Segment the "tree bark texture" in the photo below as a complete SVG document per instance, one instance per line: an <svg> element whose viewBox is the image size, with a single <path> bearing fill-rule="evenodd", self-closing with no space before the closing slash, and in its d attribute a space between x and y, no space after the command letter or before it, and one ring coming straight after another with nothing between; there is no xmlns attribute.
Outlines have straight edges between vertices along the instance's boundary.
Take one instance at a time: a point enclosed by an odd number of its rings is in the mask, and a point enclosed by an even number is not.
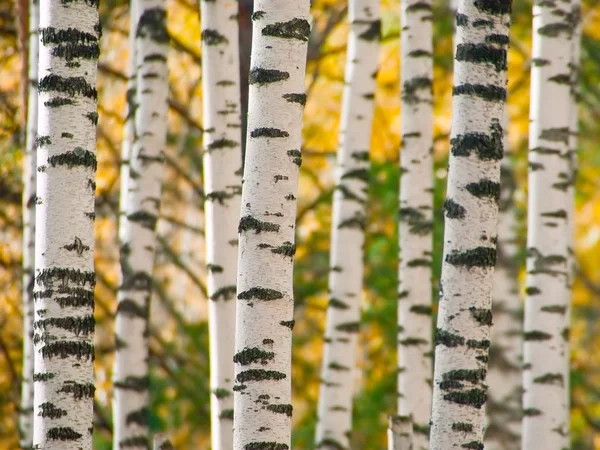
<svg viewBox="0 0 600 450"><path fill-rule="evenodd" d="M211 437L213 450L227 450L233 447L233 403L235 324L238 238L237 230L240 214L241 174L241 126L238 3L232 0L218 0L211 2L201 0L203 67L204 125L204 155L205 221L208 277L209 313L211 404Z"/></svg>
<svg viewBox="0 0 600 450"><path fill-rule="evenodd" d="M156 226L158 219L163 171L164 149L166 144L168 83L167 55L169 38L166 27L166 2L162 0L139 0L136 9L135 27L136 39L135 49L136 73L135 139L131 150L127 187L126 216L122 218L123 227L121 252L121 284L118 294L118 303L115 326L117 347L113 375L114 396L113 401L113 418L114 426L113 449L148 449L148 322L150 298L152 287L152 273L156 242Z"/></svg>
<svg viewBox="0 0 600 450"><path fill-rule="evenodd" d="M25 155L23 163L23 269L22 292L23 328L23 364L20 408L19 412L20 444L22 448L30 448L33 443L33 402L34 346L33 341L34 327L34 301L33 297L34 283L36 190L36 176L37 170L36 149L38 97L37 87L38 77L38 61L39 37L38 33L39 21L39 5L37 0L30 0L29 7L28 68L26 83L28 87L27 92L28 102L25 142Z"/></svg>
<svg viewBox="0 0 600 450"><path fill-rule="evenodd" d="M374 107L380 31L379 1L370 0L350 0L348 14L350 25L348 41L340 134L336 170L336 188L333 198L333 208L329 284L330 299L328 304L320 387L316 436L317 448L330 449L350 448L350 434L352 426L352 406L357 358L357 351L363 281L363 254L369 168L369 155Z"/></svg>
<svg viewBox="0 0 600 450"><path fill-rule="evenodd" d="M301 163L301 139L302 113L306 98L304 91L305 63L309 32L309 0L257 0L254 5L252 54L251 59L247 149L242 191L237 288L236 339L234 401L234 449L289 449L291 442L291 340L293 324L293 291L292 280L298 171Z"/></svg>
<svg viewBox="0 0 600 450"><path fill-rule="evenodd" d="M429 422L431 411L432 344L431 339L432 331L431 282L433 211L433 95L432 88L433 66L433 44L432 9L430 1L410 0L402 4L401 15L401 101L401 133L402 137L400 174L399 245L398 332L398 411L401 416L412 416L414 431L414 445L416 450L428 450Z"/></svg>
<svg viewBox="0 0 600 450"><path fill-rule="evenodd" d="M568 349L570 288L569 283L570 210L572 191L571 153L569 148L571 119L570 97L572 45L572 1L535 4L533 8L533 39L530 106L528 218L526 298L524 323L523 420L522 448L529 450L559 450L565 448L569 429L568 397L566 390L568 379Z"/></svg>
<svg viewBox="0 0 600 450"><path fill-rule="evenodd" d="M413 425L411 416L390 416L387 433L388 437L388 450L414 450L414 444Z"/></svg>
<svg viewBox="0 0 600 450"><path fill-rule="evenodd" d="M433 401L430 442L432 450L470 448L482 450L485 414L487 365L490 341L492 283L496 258L496 246L500 189L500 164L503 154L503 133L502 126L506 94L506 80L510 1L462 0L458 3L453 96L453 113L447 196L444 206L445 214L444 248L436 340Z"/></svg>
<svg viewBox="0 0 600 450"><path fill-rule="evenodd" d="M41 0L39 28L37 159L35 257L34 388L34 423L33 446L47 450L87 450L92 448L94 329L94 289L95 283L94 256L94 205L96 161L97 92L96 83L100 30L97 1L66 2L59 0Z"/></svg>

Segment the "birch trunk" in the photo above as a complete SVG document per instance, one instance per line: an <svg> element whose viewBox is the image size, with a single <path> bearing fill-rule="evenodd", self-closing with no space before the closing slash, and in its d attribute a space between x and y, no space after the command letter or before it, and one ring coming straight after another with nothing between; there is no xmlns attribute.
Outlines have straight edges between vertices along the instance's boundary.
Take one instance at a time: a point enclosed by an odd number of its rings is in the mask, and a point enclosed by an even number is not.
<svg viewBox="0 0 600 450"><path fill-rule="evenodd" d="M380 31L379 2L374 0L350 0L349 5L350 30L348 40L340 135L336 171L336 188L333 199L333 208L329 283L330 299L328 305L321 376L316 437L317 448L332 449L347 449L350 445L350 434L352 426L352 406L357 356L358 335L360 322L362 292L364 232L366 224L366 210L369 169L369 155L374 107Z"/></svg>
<svg viewBox="0 0 600 450"><path fill-rule="evenodd" d="M33 292L34 286L35 235L36 181L37 164L36 157L37 114L38 96L37 88L38 70L38 49L39 5L37 0L29 0L29 34L28 43L29 47L27 103L27 117L25 147L25 155L23 165L23 277L22 284L23 318L23 363L19 425L20 431L20 444L22 448L30 448L33 444L33 402L34 346L33 342L34 306Z"/></svg>
<svg viewBox="0 0 600 450"><path fill-rule="evenodd" d="M233 360L235 341L235 329L237 258L237 225L239 221L241 185L241 126L238 3L232 0L217 0L213 2L201 1L202 33L204 116L204 186L206 194L205 216L208 280L209 312L211 407L211 437L213 450L227 450L233 447L233 395L234 369Z"/></svg>
<svg viewBox="0 0 600 450"><path fill-rule="evenodd" d="M516 218L514 214L514 204L515 180L513 175L512 162L508 155L506 133L509 119L505 118L505 156L501 165L501 184L497 248L497 258L494 277L493 298L493 313L494 323L491 330L491 342L488 379L489 389L489 396L487 404L487 414L490 422L485 433L486 450L514 450L520 448L522 379L520 367L522 358L522 308L518 284L516 260L518 249L516 243Z"/></svg>
<svg viewBox="0 0 600 450"><path fill-rule="evenodd" d="M559 450L564 447L569 428L569 415L566 389L568 360L569 260L569 194L572 183L569 159L569 131L571 124L570 92L571 34L571 1L554 3L540 3L533 6L533 40L531 80L528 231L527 244L527 280L524 329L523 416L522 448L529 450Z"/></svg>
<svg viewBox="0 0 600 450"><path fill-rule="evenodd" d="M412 418L409 416L390 416L387 433L388 435L388 450L414 450L413 438L414 440Z"/></svg>
<svg viewBox="0 0 600 450"><path fill-rule="evenodd" d="M60 0L42 0L40 4L38 105L35 255L34 389L34 423L33 446L48 450L92 449L93 383L94 287L95 283L93 226L96 161L97 91L96 80L100 31L97 1L66 3Z"/></svg>
<svg viewBox="0 0 600 450"><path fill-rule="evenodd" d="M414 432L414 446L416 450L427 450L431 409L432 346L431 341L432 328L431 315L431 272L433 204L433 112L432 81L433 73L432 10L430 1L410 0L402 4L401 19L401 83L402 101L401 106L402 140L400 174L399 245L398 334L398 411L401 416L412 416Z"/></svg>
<svg viewBox="0 0 600 450"><path fill-rule="evenodd" d="M114 431L113 448L148 449L148 320L156 237L155 231L158 218L167 127L168 70L167 66L168 36L166 25L166 6L164 0L139 0L136 10L135 28L136 32L135 56L136 60L137 105L135 111L135 131L137 136L133 143L129 165L129 178L127 184L126 216L122 220L123 228L121 254L121 285L119 290L115 329L117 346L113 376L114 395L113 412Z"/></svg>
<svg viewBox="0 0 600 450"><path fill-rule="evenodd" d="M239 258L237 284L236 339L234 401L234 449L289 449L291 442L291 339L293 324L293 291L292 280L298 168L301 162L301 139L302 113L306 98L304 91L305 63L309 32L309 0L257 0L254 6L252 55L251 60L247 148L239 227Z"/></svg>
<svg viewBox="0 0 600 450"><path fill-rule="evenodd" d="M498 209L500 190L500 162L503 154L502 133L503 112L506 99L506 77L510 0L492 2L461 0L458 5L457 20L451 149L449 164L447 198L444 205L445 212L444 259L441 278L435 362L431 436L431 450L458 448L483 449L484 407L486 400L486 380L490 327L492 321L491 302L493 273L496 260L496 244Z"/></svg>
<svg viewBox="0 0 600 450"><path fill-rule="evenodd" d="M137 6L138 0L130 0L130 25L128 41L129 53L129 58L127 70L128 81L127 79L126 103L127 107L123 130L123 137L121 147L120 181L119 218L118 230L119 236L119 246L123 246L124 223L124 219L126 215L126 206L128 189L127 185L129 177L129 161L132 145L135 138L136 83L136 42L135 23L137 16Z"/></svg>

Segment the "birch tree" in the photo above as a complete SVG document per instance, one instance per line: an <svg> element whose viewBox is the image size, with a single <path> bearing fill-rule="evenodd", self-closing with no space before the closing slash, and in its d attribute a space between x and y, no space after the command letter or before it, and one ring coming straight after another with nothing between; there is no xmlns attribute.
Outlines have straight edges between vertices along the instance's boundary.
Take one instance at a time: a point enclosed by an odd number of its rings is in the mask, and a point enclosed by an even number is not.
<svg viewBox="0 0 600 450"><path fill-rule="evenodd" d="M94 236L93 232L96 159L97 94L96 81L100 31L97 2L66 2L59 0L42 0L39 5L39 55L36 206L35 227L35 260L34 383L34 447L52 450L90 449L92 445L94 330Z"/></svg>
<svg viewBox="0 0 600 450"><path fill-rule="evenodd" d="M488 375L489 395L487 405L487 413L489 421L485 436L487 450L512 450L520 447L522 379L521 372L522 348L522 309L517 276L516 256L518 251L516 240L516 218L514 214L514 193L516 188L511 159L508 155L506 130L509 118L505 117L504 125L505 131L505 156L501 165L501 183L497 248L497 258L494 277L493 294L493 314L494 322L491 332L492 337L489 360L489 371Z"/></svg>
<svg viewBox="0 0 600 450"><path fill-rule="evenodd" d="M35 236L36 180L37 165L36 154L37 116L38 94L37 90L38 66L38 48L39 6L37 0L29 0L29 34L28 43L29 49L27 103L27 117L25 147L25 155L23 165L23 269L22 290L23 312L23 363L19 427L21 438L20 444L22 448L30 448L33 443L33 402L34 346L33 342L34 306L33 293L34 283Z"/></svg>
<svg viewBox="0 0 600 450"><path fill-rule="evenodd" d="M227 0L218 0L213 2L201 1L202 33L204 116L204 186L206 195L205 216L208 279L209 313L211 408L211 437L213 450L227 450L233 447L233 396L234 368L233 363L234 347L236 278L237 274L237 226L239 221L241 185L241 126L238 3Z"/></svg>
<svg viewBox="0 0 600 450"><path fill-rule="evenodd" d="M533 6L533 48L532 53L529 149L529 188L526 297L524 326L523 419L522 448L529 450L560 450L564 447L569 428L568 398L566 393L568 370L569 253L569 213L572 176L570 168L569 133L571 123L570 90L571 79L570 68L572 51L571 42L572 25L570 19L572 11L570 1L555 3L538 3Z"/></svg>
<svg viewBox="0 0 600 450"><path fill-rule="evenodd" d="M432 87L433 65L433 34L431 1L411 0L402 3L401 16L401 100L402 140L400 174L399 245L398 334L398 411L401 416L412 415L414 431L414 446L416 450L428 449L429 422L431 410L431 378L432 374L431 347L432 324L431 319L431 284L433 204L433 108Z"/></svg>
<svg viewBox="0 0 600 450"><path fill-rule="evenodd" d="M148 449L148 321L149 303L152 286L152 272L156 239L155 231L158 218L163 169L164 149L166 144L168 81L167 54L169 38L166 27L166 6L164 0L139 0L136 10L135 26L136 34L135 56L136 64L136 84L135 131L136 135L129 160L129 177L127 183L126 215L122 220L123 227L121 253L121 284L118 294L118 303L115 326L116 332L116 351L113 378L114 395L113 404L113 419L114 425L113 448Z"/></svg>
<svg viewBox="0 0 600 450"><path fill-rule="evenodd" d="M336 188L333 199L329 286L330 297L328 305L321 376L316 437L317 448L349 448L352 419L353 384L355 377L362 291L364 231L366 224L366 209L372 122L373 118L380 31L379 0L350 0L348 11L350 30L348 40L340 135L336 169Z"/></svg>
<svg viewBox="0 0 600 450"><path fill-rule="evenodd" d="M451 147L449 163L447 197L444 205L445 215L444 247L436 343L431 436L431 449L468 448L483 449L484 411L490 327L492 321L491 304L493 270L496 260L496 246L498 203L500 192L500 161L503 155L502 130L503 111L506 98L506 75L510 0L492 2L459 0L457 18Z"/></svg>
<svg viewBox="0 0 600 450"><path fill-rule="evenodd" d="M291 442L291 337L293 325L293 292L292 279L298 170L301 163L301 137L302 113L306 98L304 84L307 44L310 31L308 0L257 0L254 5L247 144L239 226L239 247L236 321L234 407L234 449L289 449Z"/></svg>

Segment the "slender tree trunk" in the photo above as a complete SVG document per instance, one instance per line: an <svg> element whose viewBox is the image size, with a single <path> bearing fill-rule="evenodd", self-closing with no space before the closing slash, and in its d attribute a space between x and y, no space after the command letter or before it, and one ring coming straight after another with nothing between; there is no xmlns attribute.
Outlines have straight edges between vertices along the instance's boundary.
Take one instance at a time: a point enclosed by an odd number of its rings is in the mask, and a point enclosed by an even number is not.
<svg viewBox="0 0 600 450"><path fill-rule="evenodd" d="M293 291L292 280L298 168L301 162L301 139L302 113L306 98L304 91L305 63L309 32L309 0L256 0L253 18L253 40L251 60L247 150L239 227L239 259L237 285L236 339L234 401L234 450L277 448L283 450L289 449L291 438L291 337L293 325Z"/></svg>
<svg viewBox="0 0 600 450"><path fill-rule="evenodd" d="M411 416L390 416L387 433L388 435L388 450L413 450L414 448L413 422Z"/></svg>
<svg viewBox="0 0 600 450"><path fill-rule="evenodd" d="M482 449L485 416L483 407L486 401L486 381L490 328L492 320L491 301L496 249L500 171L500 163L503 153L503 135L502 126L506 92L506 77L510 0L495 2L459 0L457 17L452 135L449 165L447 197L444 205L445 213L444 257L442 271L436 343L431 437L431 450L462 448ZM486 24L485 30L481 28L481 22Z"/></svg>
<svg viewBox="0 0 600 450"><path fill-rule="evenodd" d="M239 0L239 45L240 77L241 114L242 158L242 167L244 166L247 131L247 126L249 85L248 82L250 67L250 61L252 41L252 18L254 0Z"/></svg>
<svg viewBox="0 0 600 450"><path fill-rule="evenodd" d="M566 389L568 361L569 261L569 216L571 180L569 141L571 121L570 95L571 31L571 2L536 3L533 8L533 61L531 75L528 235L527 240L527 281L524 329L523 414L522 448L529 450L559 450L564 447L569 428L569 415Z"/></svg>
<svg viewBox="0 0 600 450"><path fill-rule="evenodd" d="M505 136L505 155L501 167L501 184L497 246L497 258L494 277L493 298L493 319L488 378L489 392L487 406L489 422L485 436L487 450L515 450L520 449L522 380L521 372L522 350L522 308L517 276L516 218L514 214L514 202L515 182L513 174L511 158L508 157L506 133L508 122L507 117L504 122Z"/></svg>
<svg viewBox="0 0 600 450"><path fill-rule="evenodd" d="M29 57L27 82L28 86L28 102L25 147L25 156L23 164L23 278L22 282L23 320L23 363L19 425L21 436L20 444L22 448L30 448L33 444L33 402L34 346L33 342L34 306L33 293L34 281L35 237L36 180L37 166L36 155L37 115L38 95L37 89L38 73L38 47L39 6L37 0L31 0L29 6Z"/></svg>
<svg viewBox="0 0 600 450"><path fill-rule="evenodd" d="M230 0L217 0L213 2L201 1L203 65L204 119L204 184L206 195L205 218L208 278L209 312L211 407L212 450L227 450L233 447L233 395L234 369L233 362L236 301L237 252L238 248L237 229L240 211L241 177L240 66L238 36L238 3Z"/></svg>
<svg viewBox="0 0 600 450"><path fill-rule="evenodd" d="M346 62L346 72L336 173L336 190L334 194L330 262L329 289L331 295L328 307L321 378L316 436L317 447L327 449L349 449L352 424L352 413L353 387L355 376L362 290L364 230L366 223L367 190L369 171L369 154L374 107L380 31L379 2L372 0L351 0L349 4L349 15L350 29Z"/></svg>
<svg viewBox="0 0 600 450"><path fill-rule="evenodd" d="M165 0L139 0L136 10L135 28L136 32L136 81L137 85L135 117L135 136L131 153L127 186L126 217L122 218L123 230L121 252L121 284L118 295L118 304L115 327L117 348L113 376L114 395L113 412L114 431L113 448L148 449L148 320L156 237L155 231L158 218L163 169L164 149L166 142L167 124L168 70L167 66L168 36L166 25Z"/></svg>
<svg viewBox="0 0 600 450"><path fill-rule="evenodd" d="M432 327L431 316L431 286L433 199L433 111L432 82L433 70L432 13L430 1L410 0L402 4L401 19L401 42L402 141L400 175L399 243L398 342L398 411L401 416L413 416L415 450L428 450L429 423L431 408L432 347L431 342Z"/></svg>
<svg viewBox="0 0 600 450"><path fill-rule="evenodd" d="M127 71L128 81L127 79L126 103L127 107L123 130L123 137L121 147L120 186L120 194L119 223L118 227L119 237L119 246L123 246L123 235L125 227L123 222L126 215L126 206L128 190L127 185L129 177L129 161L131 150L135 136L136 85L136 42L135 23L137 16L138 0L130 0L130 24L128 45L129 49L129 58Z"/></svg>
<svg viewBox="0 0 600 450"><path fill-rule="evenodd" d="M100 31L97 1L66 3L60 0L41 0L40 5L40 19L38 131L35 248L34 396L34 446L48 450L91 449L93 420L94 298L95 273L94 266L94 235L93 231L96 158L97 93L96 80Z"/></svg>

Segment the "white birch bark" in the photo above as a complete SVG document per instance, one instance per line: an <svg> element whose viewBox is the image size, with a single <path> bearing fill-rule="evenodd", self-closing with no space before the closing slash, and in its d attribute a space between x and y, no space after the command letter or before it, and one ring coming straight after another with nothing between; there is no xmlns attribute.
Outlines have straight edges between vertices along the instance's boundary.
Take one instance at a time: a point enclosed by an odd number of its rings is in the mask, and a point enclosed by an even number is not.
<svg viewBox="0 0 600 450"><path fill-rule="evenodd" d="M153 441L153 450L173 450L174 448L169 439L163 434L158 434L154 436Z"/></svg>
<svg viewBox="0 0 600 450"><path fill-rule="evenodd" d="M124 226L123 221L126 214L127 191L127 185L129 177L129 161L131 150L135 136L136 83L136 42L135 23L137 16L137 6L138 0L130 0L130 24L128 41L129 53L127 72L128 79L127 83L126 100L126 114L123 129L123 137L121 145L120 181L119 218L118 230L119 242L119 246L123 245Z"/></svg>
<svg viewBox="0 0 600 450"><path fill-rule="evenodd" d="M34 423L33 444L36 448L63 450L91 449L94 387L93 383L94 287L95 283L93 226L96 161L96 125L98 119L96 81L100 31L97 1L67 2L59 0L41 0L39 30L37 171L35 248L34 397Z"/></svg>
<svg viewBox="0 0 600 450"><path fill-rule="evenodd" d="M352 426L352 411L363 280L363 252L371 137L379 50L380 28L379 2L375 0L350 0L348 16L350 27L348 40L340 135L336 169L336 188L333 198L329 285L330 297L327 313L318 408L318 420L316 432L316 448L331 449L346 449L350 447L350 433Z"/></svg>
<svg viewBox="0 0 600 450"><path fill-rule="evenodd" d="M240 214L241 172L241 124L239 52L238 2L231 0L204 1L200 2L202 22L202 32L204 119L204 150L205 226L208 277L210 357L211 409L211 437L213 450L227 450L233 447L233 400L235 328L237 260L238 241L237 230Z"/></svg>
<svg viewBox="0 0 600 450"><path fill-rule="evenodd" d="M301 139L302 113L306 98L304 84L307 44L310 31L308 0L257 0L254 5L252 55L251 60L247 146L239 228L239 257L238 261L235 362L234 409L234 450L289 449L291 444L291 340L293 324L293 287L292 282L298 167L301 162Z"/></svg>
<svg viewBox="0 0 600 450"><path fill-rule="evenodd" d="M411 0L402 3L401 18L401 122L402 142L400 160L399 239L398 336L398 411L401 416L412 416L414 431L414 446L416 450L428 450L429 422L431 411L432 343L431 300L431 286L433 199L433 97L432 87L433 67L432 5L430 1Z"/></svg>
<svg viewBox="0 0 600 450"><path fill-rule="evenodd" d="M521 372L522 350L522 308L517 275L516 218L514 214L514 204L515 180L513 174L512 164L507 145L507 135L508 119L506 114L504 125L505 137L504 141L505 155L501 165L501 184L497 246L497 258L494 277L493 296L493 325L491 330L492 342L490 349L488 380L489 389L486 410L489 421L485 436L485 448L489 450L514 450L520 448L522 380Z"/></svg>
<svg viewBox="0 0 600 450"><path fill-rule="evenodd" d="M491 305L493 270L495 264L500 172L503 134L501 125L506 97L506 77L510 0L496 2L460 0L458 5L453 96L453 115L447 198L444 205L445 215L444 256L441 281L436 346L430 448L436 450L460 448L483 449L484 412L490 327L492 320Z"/></svg>
<svg viewBox="0 0 600 450"><path fill-rule="evenodd" d="M19 414L20 442L21 448L30 448L33 444L33 402L34 346L33 342L34 306L33 292L34 286L35 232L36 186L37 161L36 156L36 145L38 110L38 94L37 90L38 74L38 61L39 37L38 33L39 21L39 7L38 0L29 0L29 37L28 41L29 49L28 74L28 104L25 145L25 155L23 165L23 278L22 282L23 322L23 360L21 398Z"/></svg>
<svg viewBox="0 0 600 450"><path fill-rule="evenodd" d="M136 135L131 152L127 185L126 217L122 218L123 230L121 252L121 285L119 291L115 328L116 334L116 351L113 378L114 393L113 402L113 418L114 426L113 449L148 449L148 316L152 282L152 273L156 242L156 224L158 219L167 129L168 70L167 66L168 36L166 25L166 2L162 0L138 0L135 23L136 37L136 81L137 85L135 119L135 131Z"/></svg>
<svg viewBox="0 0 600 450"><path fill-rule="evenodd" d="M389 419L387 434L388 442L388 450L414 450L414 444L413 425L411 416L390 416Z"/></svg>
<svg viewBox="0 0 600 450"><path fill-rule="evenodd" d="M560 450L564 447L569 428L569 415L566 389L568 360L569 260L569 195L572 178L570 167L569 134L571 123L570 92L571 78L570 67L572 51L571 44L571 1L552 3L539 3L533 6L533 41L531 78L528 229L527 244L527 280L524 328L523 417L522 448L529 450Z"/></svg>

